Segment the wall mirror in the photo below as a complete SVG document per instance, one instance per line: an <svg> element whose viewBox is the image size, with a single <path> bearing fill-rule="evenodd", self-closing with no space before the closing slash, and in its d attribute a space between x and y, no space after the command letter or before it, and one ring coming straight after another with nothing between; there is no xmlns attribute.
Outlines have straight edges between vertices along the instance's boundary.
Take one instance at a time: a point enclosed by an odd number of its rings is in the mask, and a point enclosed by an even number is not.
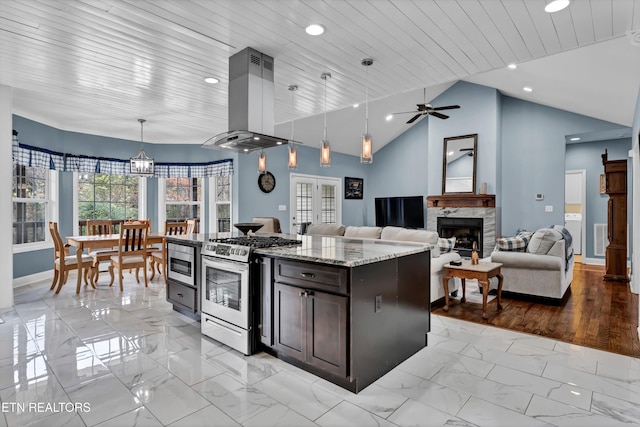
<svg viewBox="0 0 640 427"><path fill-rule="evenodd" d="M444 138L443 165L442 194L454 193L476 193L476 170L477 148L477 134L468 135Z"/></svg>

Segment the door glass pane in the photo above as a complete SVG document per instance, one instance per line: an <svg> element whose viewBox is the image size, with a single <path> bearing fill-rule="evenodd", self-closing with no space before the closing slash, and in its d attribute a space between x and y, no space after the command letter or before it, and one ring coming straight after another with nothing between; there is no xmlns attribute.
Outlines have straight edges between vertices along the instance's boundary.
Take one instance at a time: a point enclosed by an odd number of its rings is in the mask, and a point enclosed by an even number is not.
<svg viewBox="0 0 640 427"><path fill-rule="evenodd" d="M321 222L327 224L336 224L336 187L333 185L324 185L324 183L321 187Z"/></svg>
<svg viewBox="0 0 640 427"><path fill-rule="evenodd" d="M313 184L309 183L296 183L296 211L297 233L301 232L301 224L307 222L313 222Z"/></svg>

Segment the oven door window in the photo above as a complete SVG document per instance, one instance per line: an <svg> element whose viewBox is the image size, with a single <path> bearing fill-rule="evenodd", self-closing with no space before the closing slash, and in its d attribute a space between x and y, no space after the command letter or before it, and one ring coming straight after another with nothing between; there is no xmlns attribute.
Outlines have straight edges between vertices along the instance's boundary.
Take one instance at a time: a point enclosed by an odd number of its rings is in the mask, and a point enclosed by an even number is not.
<svg viewBox="0 0 640 427"><path fill-rule="evenodd" d="M213 303L233 310L240 311L242 306L242 298L245 297L242 293L242 273L233 272L207 267L206 272L205 294L207 299Z"/></svg>
<svg viewBox="0 0 640 427"><path fill-rule="evenodd" d="M172 257L169 261L169 269L170 271L187 277L191 277L192 273L193 263L190 261Z"/></svg>

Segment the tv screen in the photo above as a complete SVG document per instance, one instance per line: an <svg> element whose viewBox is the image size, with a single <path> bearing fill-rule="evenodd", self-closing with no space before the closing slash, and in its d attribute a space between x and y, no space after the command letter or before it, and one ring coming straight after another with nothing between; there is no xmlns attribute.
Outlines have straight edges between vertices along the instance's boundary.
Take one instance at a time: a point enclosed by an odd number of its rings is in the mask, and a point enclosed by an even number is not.
<svg viewBox="0 0 640 427"><path fill-rule="evenodd" d="M395 226L409 228L424 228L424 219L423 196L413 196L411 197L397 197L375 198L375 208L376 226L382 227L387 226Z"/></svg>

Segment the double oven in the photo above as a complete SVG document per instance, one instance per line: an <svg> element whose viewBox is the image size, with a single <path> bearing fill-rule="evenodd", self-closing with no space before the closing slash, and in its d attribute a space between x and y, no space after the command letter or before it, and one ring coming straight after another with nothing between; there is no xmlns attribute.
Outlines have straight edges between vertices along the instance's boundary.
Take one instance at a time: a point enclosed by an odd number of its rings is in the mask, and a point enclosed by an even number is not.
<svg viewBox="0 0 640 427"><path fill-rule="evenodd" d="M260 288L251 275L253 258L252 249L259 248L300 244L300 241L275 237L259 236L244 236L224 239L211 239L203 244L202 250L201 277L201 329L202 333L247 355L252 354L255 350L257 338L257 328L254 324L255 312L259 303L256 299Z"/></svg>

